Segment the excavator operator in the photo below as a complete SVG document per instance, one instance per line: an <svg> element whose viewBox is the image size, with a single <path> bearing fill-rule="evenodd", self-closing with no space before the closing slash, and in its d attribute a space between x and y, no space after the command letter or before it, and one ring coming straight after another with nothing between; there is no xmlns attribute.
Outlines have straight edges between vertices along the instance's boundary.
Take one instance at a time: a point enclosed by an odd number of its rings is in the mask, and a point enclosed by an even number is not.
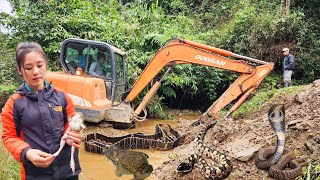
<svg viewBox="0 0 320 180"><path fill-rule="evenodd" d="M106 60L106 58L104 54L99 54L97 59L98 59L97 61L92 63L89 70L89 74L93 76L100 77L106 77L103 74L103 64Z"/></svg>

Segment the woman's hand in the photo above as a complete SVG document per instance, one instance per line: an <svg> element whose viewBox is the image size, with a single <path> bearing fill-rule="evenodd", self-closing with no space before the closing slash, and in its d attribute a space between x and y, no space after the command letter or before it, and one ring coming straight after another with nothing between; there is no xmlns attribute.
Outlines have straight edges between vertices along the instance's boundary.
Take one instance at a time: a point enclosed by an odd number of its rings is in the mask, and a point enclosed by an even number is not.
<svg viewBox="0 0 320 180"><path fill-rule="evenodd" d="M66 133L68 136L67 140L66 138L66 143L71 146L73 146L77 148L79 148L81 143L81 136L79 131L73 131L68 129L66 132Z"/></svg>
<svg viewBox="0 0 320 180"><path fill-rule="evenodd" d="M26 153L26 158L32 162L36 167L47 168L52 163L55 158L55 157L50 154L47 153L37 149L29 149Z"/></svg>

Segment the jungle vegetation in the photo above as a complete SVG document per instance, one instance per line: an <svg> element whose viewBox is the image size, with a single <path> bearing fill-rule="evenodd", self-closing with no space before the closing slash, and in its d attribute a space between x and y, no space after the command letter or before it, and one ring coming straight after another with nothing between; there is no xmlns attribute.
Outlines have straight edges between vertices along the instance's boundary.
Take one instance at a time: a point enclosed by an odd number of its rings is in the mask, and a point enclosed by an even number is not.
<svg viewBox="0 0 320 180"><path fill-rule="evenodd" d="M16 45L23 41L35 41L42 45L49 58L49 68L53 71L62 71L59 60L60 44L67 38L74 37L107 42L127 52L127 56L129 84L132 85L153 55L166 41L172 38L179 38L186 39L231 51L235 53L275 63L275 69L264 81L257 92L258 95L239 109L238 114L246 113L248 109L255 109L264 102L277 94L274 88L276 84L281 78L282 69L281 65L282 59L281 51L282 47L288 47L298 60L298 69L294 76L294 85L303 85L320 78L320 5L317 0L211 0L153 0L87 0L9 0L14 12L14 16L4 13L0 13L0 26L6 28L9 32L0 32L0 108L6 100L9 94L13 93L21 81L17 75L14 60L14 53ZM195 65L183 65L175 67L165 80L149 110L152 114L165 117L164 108L184 108L205 110L209 105L227 89L229 85L238 75L232 72ZM15 162L2 145L0 151L3 155L0 159L0 179L19 179L19 164ZM298 86L282 90L286 93L293 91L298 91L302 88Z"/></svg>
<svg viewBox="0 0 320 180"><path fill-rule="evenodd" d="M306 84L311 82L320 77L320 43L319 39L320 15L320 4L315 0L284 0L280 1L264 0L216 0L212 1L188 0L159 0L155 1L147 0L90 0L86 1L78 0L38 0L10 0L15 15L0 13L0 25L9 31L5 33L1 33L0 38L1 53L0 60L0 84L5 86L14 84L18 84L14 62L14 51L17 44L23 41L35 41L42 45L49 58L49 68L53 71L61 71L61 66L59 60L60 45L65 39L74 37L107 42L127 52L127 63L129 84L132 85L156 51L168 40L172 38L179 38L186 39L231 51L235 53L275 63L275 69L259 88L268 90L273 89L282 76L282 56L281 49L287 46L297 58L298 69L293 78L295 85ZM224 92L238 75L229 71L193 65L179 65L168 75L149 109L151 113L164 117L163 109L167 107L172 108L184 108L205 110L218 97Z"/></svg>

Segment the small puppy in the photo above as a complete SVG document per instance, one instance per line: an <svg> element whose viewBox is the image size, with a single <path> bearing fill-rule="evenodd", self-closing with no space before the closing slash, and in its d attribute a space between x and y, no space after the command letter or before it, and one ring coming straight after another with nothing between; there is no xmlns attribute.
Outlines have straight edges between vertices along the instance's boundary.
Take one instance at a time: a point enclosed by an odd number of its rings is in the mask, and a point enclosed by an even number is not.
<svg viewBox="0 0 320 180"><path fill-rule="evenodd" d="M74 131L80 131L85 128L85 125L83 123L84 120L83 115L82 113L76 113L72 118L68 117L69 125L70 129ZM66 139L68 138L68 135L65 133L61 139L60 143L60 147L59 150L55 153L52 155L55 157L59 155L66 143ZM71 154L70 167L72 170L73 174L75 173L75 169L74 154L75 148L73 145L71 148Z"/></svg>

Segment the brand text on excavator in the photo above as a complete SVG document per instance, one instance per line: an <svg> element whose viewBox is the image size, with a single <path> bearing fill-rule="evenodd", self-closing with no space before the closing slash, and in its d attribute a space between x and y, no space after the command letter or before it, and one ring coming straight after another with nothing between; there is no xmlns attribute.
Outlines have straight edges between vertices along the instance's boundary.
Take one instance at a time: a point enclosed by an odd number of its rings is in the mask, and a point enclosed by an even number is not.
<svg viewBox="0 0 320 180"><path fill-rule="evenodd" d="M201 55L197 55L196 54L195 59L201 60L207 62L214 63L212 64L217 64L223 66L227 63L226 62L218 60L217 60L207 57Z"/></svg>

